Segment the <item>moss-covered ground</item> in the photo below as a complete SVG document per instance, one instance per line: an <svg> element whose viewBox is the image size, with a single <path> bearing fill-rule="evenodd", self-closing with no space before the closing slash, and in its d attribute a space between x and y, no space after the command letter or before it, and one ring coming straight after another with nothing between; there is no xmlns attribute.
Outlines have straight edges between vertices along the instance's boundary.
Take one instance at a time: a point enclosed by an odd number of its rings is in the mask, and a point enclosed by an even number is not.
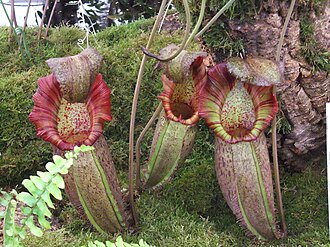
<svg viewBox="0 0 330 247"><path fill-rule="evenodd" d="M160 191L143 193L137 200L137 208L139 215L139 225L136 233L123 233L123 237L126 242L136 242L142 238L150 244L157 246L311 246L329 246L327 223L327 188L325 162L311 165L305 172L292 174L282 170L281 179L288 230L288 236L285 240L263 243L248 239L223 199L216 181L213 160L213 134L208 131L202 120L193 152L182 166L178 170L174 179ZM28 43L32 56L31 60L23 61L14 44L7 44L7 29L0 29L0 187L13 186L20 183L22 179L42 169L44 164L52 157L51 147L35 136L35 129L27 118L33 106L32 96L37 87L37 78L51 73L45 62L49 58L76 54L81 51L76 42L85 35L75 28L63 27L51 30L49 38L38 43L35 37L38 30L28 29ZM123 186L127 184L128 135L131 106L137 73L142 55L139 45L146 45L152 21L147 20L120 27L109 28L97 34L98 44L93 44L105 58L102 74L112 91L111 95L113 120L106 125L105 134L112 152ZM102 236L90 229L77 218L72 207L65 202L65 206L61 203L62 210L55 213L64 226L59 230L45 233L41 238L30 236L24 242L25 246L37 247L42 246L81 246L92 240L114 240L116 236ZM158 71L152 73L156 62L148 60L138 107L136 134L140 133L158 103L157 96L162 89ZM171 34L158 34L152 51L155 52L170 43L180 43L183 34L179 31ZM143 144L144 158L151 139L151 133Z"/></svg>

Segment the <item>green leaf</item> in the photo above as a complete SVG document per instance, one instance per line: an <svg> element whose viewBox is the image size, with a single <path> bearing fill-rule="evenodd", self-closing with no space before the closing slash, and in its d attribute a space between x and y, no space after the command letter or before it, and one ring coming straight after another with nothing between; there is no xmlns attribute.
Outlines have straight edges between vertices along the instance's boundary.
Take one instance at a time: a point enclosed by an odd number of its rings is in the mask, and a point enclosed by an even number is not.
<svg viewBox="0 0 330 247"><path fill-rule="evenodd" d="M48 162L46 165L46 169L52 174L55 174L59 172L60 168L52 162ZM55 159L54 157L56 156L54 156L53 159Z"/></svg>
<svg viewBox="0 0 330 247"><path fill-rule="evenodd" d="M26 232L24 228L17 228L17 230L18 234L21 239L25 239L26 235Z"/></svg>
<svg viewBox="0 0 330 247"><path fill-rule="evenodd" d="M0 219L4 218L5 214L5 212L4 211L0 211Z"/></svg>
<svg viewBox="0 0 330 247"><path fill-rule="evenodd" d="M62 200L62 196L61 192L55 184L51 183L47 188L47 189L56 199L61 200Z"/></svg>
<svg viewBox="0 0 330 247"><path fill-rule="evenodd" d="M61 168L61 167L65 166L65 164L67 160L58 155L54 155L53 158L54 162L56 165L56 166ZM53 174L56 174L54 173L50 172ZM56 173L58 173L57 171Z"/></svg>
<svg viewBox="0 0 330 247"><path fill-rule="evenodd" d="M44 189L46 185L46 184L40 177L36 176L30 176L30 179L35 185L39 190L44 190Z"/></svg>
<svg viewBox="0 0 330 247"><path fill-rule="evenodd" d="M36 199L30 194L26 192L22 192L18 194L16 198L20 201L26 204L31 207L33 207L35 205L36 201Z"/></svg>
<svg viewBox="0 0 330 247"><path fill-rule="evenodd" d="M84 152L91 151L95 149L93 146L89 146L84 145L80 146L81 151Z"/></svg>
<svg viewBox="0 0 330 247"><path fill-rule="evenodd" d="M104 243L101 242L96 240L95 242L94 240L94 245L98 247L106 247Z"/></svg>
<svg viewBox="0 0 330 247"><path fill-rule="evenodd" d="M48 183L53 177L53 175L49 172L45 172L37 171L37 175L46 183Z"/></svg>
<svg viewBox="0 0 330 247"><path fill-rule="evenodd" d="M106 241L106 247L115 247L117 246L113 243L109 241Z"/></svg>
<svg viewBox="0 0 330 247"><path fill-rule="evenodd" d="M5 211L5 215L3 225L3 231L4 235L3 236L4 246L14 246L13 243L14 245L17 241L17 237L15 237L16 233L15 220L15 214L17 206L17 204L16 200L11 200L8 204Z"/></svg>
<svg viewBox="0 0 330 247"><path fill-rule="evenodd" d="M54 208L53 209L55 208L53 203L52 202L51 197L50 199L50 194L48 190L45 190L43 194L41 196L42 200L48 204L46 205L50 208Z"/></svg>
<svg viewBox="0 0 330 247"><path fill-rule="evenodd" d="M71 152L66 152L68 153L64 153L66 154L64 155L67 160L75 158L73 157L73 153Z"/></svg>
<svg viewBox="0 0 330 247"><path fill-rule="evenodd" d="M5 207L7 207L8 204L10 200L11 200L13 196L13 192L9 193L5 192L6 191L1 191L2 197L0 197L0 204L4 206Z"/></svg>
<svg viewBox="0 0 330 247"><path fill-rule="evenodd" d="M37 207L42 211L45 216L50 217L52 216L52 214L49 210L44 201L40 200L37 202Z"/></svg>
<svg viewBox="0 0 330 247"><path fill-rule="evenodd" d="M81 148L77 146L74 147L74 152L75 154L79 154L81 152Z"/></svg>
<svg viewBox="0 0 330 247"><path fill-rule="evenodd" d="M24 179L22 183L25 188L35 197L39 196L41 193L41 192L35 185L32 181L28 179Z"/></svg>
<svg viewBox="0 0 330 247"><path fill-rule="evenodd" d="M30 216L26 221L25 223L29 228L32 234L38 237L41 237L43 235L43 231L38 227L34 225L33 218L33 216Z"/></svg>
<svg viewBox="0 0 330 247"><path fill-rule="evenodd" d="M14 227L12 227L7 230L6 231L6 235L10 237L13 237L14 233Z"/></svg>
<svg viewBox="0 0 330 247"><path fill-rule="evenodd" d="M46 220L44 213L38 208L35 208L33 212L38 216L37 219L38 217L38 221L41 226L46 229L50 229L51 227L50 223Z"/></svg>
<svg viewBox="0 0 330 247"><path fill-rule="evenodd" d="M30 207L27 207L23 206L22 208L21 206L21 209L24 215L26 215L26 216L31 214L32 210Z"/></svg>
<svg viewBox="0 0 330 247"><path fill-rule="evenodd" d="M116 247L125 247L124 244L123 240L121 236L118 236L116 240Z"/></svg>
<svg viewBox="0 0 330 247"><path fill-rule="evenodd" d="M58 188L63 189L65 188L65 184L63 179L61 175L57 174L52 180L52 184L53 182Z"/></svg>

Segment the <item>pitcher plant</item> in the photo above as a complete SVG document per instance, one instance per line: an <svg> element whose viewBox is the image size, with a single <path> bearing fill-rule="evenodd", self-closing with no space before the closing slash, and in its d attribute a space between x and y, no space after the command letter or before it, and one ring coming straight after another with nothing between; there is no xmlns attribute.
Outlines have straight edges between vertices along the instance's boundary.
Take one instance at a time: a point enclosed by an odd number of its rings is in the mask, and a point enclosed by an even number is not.
<svg viewBox="0 0 330 247"><path fill-rule="evenodd" d="M79 156L68 173L64 178L68 197L83 218L87 218L99 232L116 232L129 228L129 213L124 202L111 156L107 143L102 133L105 121L111 121L110 100L110 90L98 72L102 64L102 57L94 48L89 48L75 56L51 59L46 61L52 70L51 74L38 80L38 89L33 98L35 105L29 117L30 121L34 124L37 130L37 134L47 142L51 143L55 154L64 155L65 151L72 150L75 145L79 146L83 144L96 148Z"/></svg>
<svg viewBox="0 0 330 247"><path fill-rule="evenodd" d="M264 131L271 122L278 110L277 100L273 92L273 85L281 83L281 74L277 65L268 59L249 57L245 59L237 58L228 59L228 62L218 64L208 71L208 80L200 95L200 115L204 117L207 124L216 134L215 149L215 163L218 182L225 199L243 227L247 229L249 234L263 240L280 239L286 234L280 230L276 223L275 209L273 191L272 174Z"/></svg>
<svg viewBox="0 0 330 247"><path fill-rule="evenodd" d="M143 187L144 189L159 187L168 181L180 164L182 164L191 151L193 146L197 130L196 123L199 121L198 108L199 91L203 82L199 78L206 74L203 58L207 55L202 52L189 52L184 50L174 59L162 64L165 73L160 77L163 84L163 91L158 97L162 102L163 109L159 116L151 147L149 160L144 170L144 180ZM171 45L161 50L161 56L167 56L175 52L180 48L174 45Z"/></svg>

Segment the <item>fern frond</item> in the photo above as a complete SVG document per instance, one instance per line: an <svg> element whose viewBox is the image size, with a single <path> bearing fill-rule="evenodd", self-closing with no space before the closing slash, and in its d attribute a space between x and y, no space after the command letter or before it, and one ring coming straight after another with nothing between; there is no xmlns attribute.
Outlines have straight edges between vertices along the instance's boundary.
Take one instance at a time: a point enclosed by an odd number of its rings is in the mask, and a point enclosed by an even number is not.
<svg viewBox="0 0 330 247"><path fill-rule="evenodd" d="M116 243L109 242L111 241L106 241L105 243L98 241L97 240L93 242L89 242L87 247L155 247L150 245L149 245L142 239L141 238L138 244L134 243L128 243L124 242L121 236L118 236L115 242Z"/></svg>
<svg viewBox="0 0 330 247"><path fill-rule="evenodd" d="M43 229L49 229L52 227L47 219L53 216L49 208L55 208L50 195L59 200L62 200L62 193L60 189L64 189L65 186L64 181L61 175L67 174L69 169L73 163L73 159L78 157L79 153L92 150L95 148L82 145L81 147L75 147L73 152L69 152L65 154L65 159L57 155L53 155L53 162L48 162L46 165L47 172L42 172L38 171L36 176L30 176L30 179L23 180L22 184L27 190L27 192L18 193L14 190L10 193L1 191L0 204L4 206L6 210L0 214L0 218L4 218L3 230L4 234L4 246L9 247L13 246L15 247L22 246L19 241L25 238L26 233L24 229L28 228L33 235L42 236L43 232ZM17 226L15 222L15 215L18 201L24 203L21 209L24 216L21 222L21 226ZM35 217L37 218L39 225L37 226L35 221Z"/></svg>

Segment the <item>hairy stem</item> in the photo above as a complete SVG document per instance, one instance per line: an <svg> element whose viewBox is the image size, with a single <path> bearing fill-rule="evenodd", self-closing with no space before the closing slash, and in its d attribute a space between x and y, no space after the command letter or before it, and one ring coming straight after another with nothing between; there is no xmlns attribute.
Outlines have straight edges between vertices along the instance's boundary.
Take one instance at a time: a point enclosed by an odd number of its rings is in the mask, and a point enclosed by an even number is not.
<svg viewBox="0 0 330 247"><path fill-rule="evenodd" d="M285 236L287 235L287 229L283 207L282 197L280 185L278 157L277 152L277 143L276 130L277 132L276 125L276 116L275 116L272 122L272 151L274 167L275 187L275 189L277 197L277 202L279 210L281 225L284 237ZM291 4L284 23L277 48L276 55L276 62L280 62L281 49L282 49L285 34L287 30L289 21L291 17L295 3L295 0L291 0ZM276 95L276 90L277 92L276 86L273 86L273 94Z"/></svg>
<svg viewBox="0 0 330 247"><path fill-rule="evenodd" d="M147 124L142 131L138 139L137 140L135 148L136 156L136 186L138 190L141 190L142 184L141 180L140 161L141 155L140 150L141 144L145 135L151 126L159 115L162 109L162 103L159 103L159 104L155 111L150 119Z"/></svg>
<svg viewBox="0 0 330 247"><path fill-rule="evenodd" d="M194 38L197 39L199 37L212 25L224 12L226 10L230 7L235 0L229 0L226 4L226 5L222 7L218 13L208 22L200 32L196 34Z"/></svg>
<svg viewBox="0 0 330 247"><path fill-rule="evenodd" d="M182 42L179 48L175 53L171 55L167 58L161 58L161 57L150 52L146 46L146 48L142 47L142 50L144 54L150 57L157 59L158 61L165 62L169 61L173 59L178 56L181 52L186 46L187 40L188 40L191 26L191 18L189 6L187 0L183 0L184 8L185 8L186 22L186 28L183 41Z"/></svg>
<svg viewBox="0 0 330 247"><path fill-rule="evenodd" d="M134 137L135 121L137 105L142 79L147 58L148 57L144 54L141 62L136 83L132 106L130 122L129 143L129 197L131 209L133 217L133 220L136 225L137 222L137 217L134 204ZM162 0L162 2L155 22L150 35L146 48L149 49L151 45L157 30L157 28L160 22L166 6L166 0Z"/></svg>

